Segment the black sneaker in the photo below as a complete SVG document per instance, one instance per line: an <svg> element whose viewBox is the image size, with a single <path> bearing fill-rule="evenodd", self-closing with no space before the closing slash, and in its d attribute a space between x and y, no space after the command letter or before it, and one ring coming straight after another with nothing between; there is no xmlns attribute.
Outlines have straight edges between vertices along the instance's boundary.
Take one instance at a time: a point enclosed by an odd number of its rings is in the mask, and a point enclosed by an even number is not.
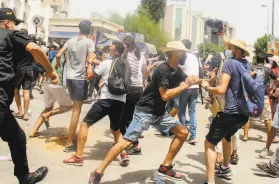
<svg viewBox="0 0 279 184"><path fill-rule="evenodd" d="M74 144L71 146L66 146L63 151L68 153L71 152L76 152L76 150L77 146Z"/></svg>
<svg viewBox="0 0 279 184"><path fill-rule="evenodd" d="M40 168L36 171L34 173L30 173L24 180L24 181L20 183L22 184L34 184L39 182L43 180L46 176L48 172L48 168L46 167L42 167Z"/></svg>
<svg viewBox="0 0 279 184"><path fill-rule="evenodd" d="M230 164L235 165L237 165L239 160L239 156L237 155L235 156L231 155L231 157Z"/></svg>
<svg viewBox="0 0 279 184"><path fill-rule="evenodd" d="M95 171L91 173L90 176L88 184L99 184L103 175L104 174L100 174Z"/></svg>
<svg viewBox="0 0 279 184"><path fill-rule="evenodd" d="M172 165L168 166L165 166L161 165L157 172L158 175L164 177L168 178L173 180L180 181L183 179L182 175L181 175L177 173L173 170L173 166Z"/></svg>
<svg viewBox="0 0 279 184"><path fill-rule="evenodd" d="M230 168L223 169L222 166L221 166L219 170L215 171L215 175L219 177L229 177L233 175L232 172Z"/></svg>
<svg viewBox="0 0 279 184"><path fill-rule="evenodd" d="M133 146L127 151L128 155L137 155L141 154L141 147L140 146L136 147Z"/></svg>
<svg viewBox="0 0 279 184"><path fill-rule="evenodd" d="M203 184L208 184L208 181L207 181Z"/></svg>
<svg viewBox="0 0 279 184"><path fill-rule="evenodd" d="M257 164L257 166L261 172L266 174L271 177L276 178L278 178L279 176L277 173L273 172L269 166L269 164L265 163L261 163Z"/></svg>

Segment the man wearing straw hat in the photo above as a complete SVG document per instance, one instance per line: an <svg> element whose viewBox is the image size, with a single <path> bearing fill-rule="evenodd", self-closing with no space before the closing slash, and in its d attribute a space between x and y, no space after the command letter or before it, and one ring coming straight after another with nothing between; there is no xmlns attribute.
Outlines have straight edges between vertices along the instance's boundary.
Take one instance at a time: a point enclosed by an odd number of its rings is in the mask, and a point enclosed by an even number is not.
<svg viewBox="0 0 279 184"><path fill-rule="evenodd" d="M229 41L227 45L226 56L229 59L225 61L222 72L220 84L216 87L211 87L208 82L204 81L202 84L203 87L211 93L215 95L225 95L225 105L224 112L219 112L212 122L208 135L206 136L205 147L206 168L207 180L206 184L215 184L215 178L214 173L218 176L227 177L231 176L232 172L229 165L230 161L230 157L232 152L231 143L231 137L242 127L248 122L249 117L244 115L239 110L238 105L235 99L234 95L235 93L240 94L241 84L241 75L238 71L236 62L240 62L246 65L249 64L245 57L250 55L245 42L240 40L235 39L230 41ZM223 140L224 162L222 166L215 172L215 166L216 156L215 146Z"/></svg>
<svg viewBox="0 0 279 184"><path fill-rule="evenodd" d="M177 96L192 85L199 83L198 77L187 77L179 67L180 61L185 61L184 57L187 50L181 41L174 41L168 43L166 47L162 47L160 50L168 55L168 61L158 66L153 73L151 84L146 87L137 105L136 106L133 119L123 139L122 139L115 145L111 148L103 162L98 168L98 169L91 173L89 181L89 184L95 184L100 183L102 177L105 170L108 166L121 152L123 150L131 146L133 142L137 141L143 132L147 130L151 125L168 135L174 134L175 137L170 146L168 154L158 170L158 175L175 180L182 180L182 176L174 171L172 163L176 155L179 151L188 135L188 130L182 125L167 113L165 111L165 106L167 101Z"/></svg>

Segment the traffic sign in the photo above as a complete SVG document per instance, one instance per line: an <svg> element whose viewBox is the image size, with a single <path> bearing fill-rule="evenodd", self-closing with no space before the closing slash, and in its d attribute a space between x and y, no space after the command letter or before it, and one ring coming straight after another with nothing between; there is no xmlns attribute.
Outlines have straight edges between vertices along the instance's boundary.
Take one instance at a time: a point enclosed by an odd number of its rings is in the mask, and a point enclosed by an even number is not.
<svg viewBox="0 0 279 184"><path fill-rule="evenodd" d="M39 16L40 15L35 15L32 19L33 24L37 27L41 26L43 23L43 17Z"/></svg>

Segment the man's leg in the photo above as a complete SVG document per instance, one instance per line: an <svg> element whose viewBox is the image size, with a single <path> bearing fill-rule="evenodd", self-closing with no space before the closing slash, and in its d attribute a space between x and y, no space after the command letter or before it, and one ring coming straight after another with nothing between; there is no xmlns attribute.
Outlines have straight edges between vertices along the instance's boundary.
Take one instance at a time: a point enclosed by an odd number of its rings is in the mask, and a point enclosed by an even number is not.
<svg viewBox="0 0 279 184"><path fill-rule="evenodd" d="M76 135L76 131L80 115L83 102L81 101L77 101L73 100L73 109L72 114L71 121L69 129L69 133L68 138L66 145L66 147L69 147L73 145L73 139L74 139Z"/></svg>
<svg viewBox="0 0 279 184"><path fill-rule="evenodd" d="M15 166L14 170L14 174L18 179L21 183L29 173L28 163L27 159L26 150L26 138L25 134L18 124L17 122L10 112L4 112L6 113L1 113L3 118L3 119L0 120L2 124L1 128L0 133L2 139L7 142L10 148L12 159Z"/></svg>
<svg viewBox="0 0 279 184"><path fill-rule="evenodd" d="M177 126L171 129L171 131L175 136L172 142L171 143L169 150L166 157L165 158L162 164L164 166L168 166L172 165L172 163L175 157L181 148L188 135L188 130L182 125L177 125Z"/></svg>
<svg viewBox="0 0 279 184"><path fill-rule="evenodd" d="M231 154L232 152L232 146L231 142L228 142L225 138L222 140L223 148L223 154L224 160L223 164L225 167L229 167Z"/></svg>
<svg viewBox="0 0 279 184"><path fill-rule="evenodd" d="M30 100L30 90L25 90L24 88L23 92L24 102L24 115L23 120L27 120L28 122L29 118L28 112Z"/></svg>
<svg viewBox="0 0 279 184"><path fill-rule="evenodd" d="M191 136L189 142L190 143L191 143L195 144L196 142L196 131L197 127L196 112L196 106L198 95L198 89L194 90L196 89L191 89L190 92L191 90L190 94L191 93L188 99L189 108L187 109L189 109L190 123L190 130Z"/></svg>
<svg viewBox="0 0 279 184"><path fill-rule="evenodd" d="M245 124L244 129L244 136L242 140L245 141L247 141L249 138L248 134L250 126L250 118L249 121Z"/></svg>
<svg viewBox="0 0 279 184"><path fill-rule="evenodd" d="M14 94L15 92L15 98L16 104L18 108L18 113L15 115L18 117L23 116L22 107L20 93L20 89L15 88Z"/></svg>
<svg viewBox="0 0 279 184"><path fill-rule="evenodd" d="M79 133L78 132L78 137L76 157L81 158L82 158L84 150L85 144L87 140L87 137L89 128L87 123L83 122L82 122L80 126Z"/></svg>
<svg viewBox="0 0 279 184"><path fill-rule="evenodd" d="M53 108L54 107L49 107L51 108L46 108L41 114L37 120L35 125L29 136L30 137L36 137L38 136L38 132L41 126L44 122L42 115L44 113L50 112Z"/></svg>
<svg viewBox="0 0 279 184"><path fill-rule="evenodd" d="M211 144L208 140L205 140L205 153L206 169L207 181L211 184L215 184L215 163L217 158L217 154L215 150L215 145Z"/></svg>
<svg viewBox="0 0 279 184"><path fill-rule="evenodd" d="M188 92L186 91L185 91L181 93L179 97L179 120L181 124L185 127L186 127L186 117L185 112L186 114L186 108L189 96Z"/></svg>

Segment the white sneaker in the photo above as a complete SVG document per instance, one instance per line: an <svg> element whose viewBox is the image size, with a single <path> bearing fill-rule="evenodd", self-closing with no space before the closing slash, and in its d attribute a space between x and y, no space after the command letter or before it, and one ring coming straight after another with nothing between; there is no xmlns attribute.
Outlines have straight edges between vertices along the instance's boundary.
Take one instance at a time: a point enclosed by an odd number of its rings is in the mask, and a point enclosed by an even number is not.
<svg viewBox="0 0 279 184"><path fill-rule="evenodd" d="M270 155L270 153L269 149L266 148L262 149L262 150L259 156L261 158L265 158Z"/></svg>

